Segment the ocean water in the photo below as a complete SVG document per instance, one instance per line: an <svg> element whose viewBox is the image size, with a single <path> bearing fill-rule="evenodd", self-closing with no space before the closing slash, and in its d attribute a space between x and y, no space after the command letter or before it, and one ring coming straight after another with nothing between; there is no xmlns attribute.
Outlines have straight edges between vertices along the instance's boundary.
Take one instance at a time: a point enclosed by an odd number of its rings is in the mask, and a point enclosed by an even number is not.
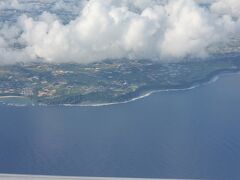
<svg viewBox="0 0 240 180"><path fill-rule="evenodd" d="M0 173L52 175L131 177L174 178L197 178L240 179L240 74L229 74L220 77L217 82L201 86L192 90L155 93L145 98L124 104L98 107L22 107L0 106Z"/></svg>

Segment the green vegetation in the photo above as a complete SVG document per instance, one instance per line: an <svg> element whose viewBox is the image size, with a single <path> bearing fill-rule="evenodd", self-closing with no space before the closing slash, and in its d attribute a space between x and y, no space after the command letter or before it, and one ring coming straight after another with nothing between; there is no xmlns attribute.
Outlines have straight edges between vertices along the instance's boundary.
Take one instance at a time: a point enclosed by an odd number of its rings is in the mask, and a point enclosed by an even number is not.
<svg viewBox="0 0 240 180"><path fill-rule="evenodd" d="M206 81L210 79L219 72L229 72L238 71L240 67L239 56L233 55L214 57L205 61L192 61L176 63L162 63L146 60L108 60L96 63L88 64L55 64L37 63L19 64L0 66L0 96L24 96L30 98L33 102L45 104L89 104L110 103L130 100L131 99L150 91L168 89L181 89L191 87L192 85Z"/></svg>

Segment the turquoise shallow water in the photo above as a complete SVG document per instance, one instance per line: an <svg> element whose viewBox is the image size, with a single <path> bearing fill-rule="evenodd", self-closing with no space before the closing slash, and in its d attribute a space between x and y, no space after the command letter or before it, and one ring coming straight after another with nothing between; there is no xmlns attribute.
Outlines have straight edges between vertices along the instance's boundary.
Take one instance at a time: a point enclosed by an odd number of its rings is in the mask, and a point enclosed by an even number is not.
<svg viewBox="0 0 240 180"><path fill-rule="evenodd" d="M179 178L195 178L240 179L239 169L240 165L240 110L240 74L223 75L217 82L186 91L163 92L154 94L148 97L130 103L99 107L22 107L0 106L0 173L42 174L51 175L134 177Z"/></svg>

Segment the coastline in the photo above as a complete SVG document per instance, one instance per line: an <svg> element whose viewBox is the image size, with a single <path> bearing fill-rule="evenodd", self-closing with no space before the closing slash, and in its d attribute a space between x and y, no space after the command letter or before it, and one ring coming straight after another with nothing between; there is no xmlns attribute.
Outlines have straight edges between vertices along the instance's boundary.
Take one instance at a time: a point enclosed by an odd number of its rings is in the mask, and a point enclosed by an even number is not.
<svg viewBox="0 0 240 180"><path fill-rule="evenodd" d="M71 107L97 107L106 106L115 105L124 104L136 101L147 97L152 95L153 94L162 92L166 92L183 91L192 90L201 86L207 85L215 82L219 80L220 78L220 76L235 74L239 74L240 76L240 71L236 71L238 72L221 72L211 78L207 81L202 80L202 83L199 83L186 88L173 89L169 89L155 90L144 93L141 95L137 97L133 98L132 99L120 102L107 103L95 104L85 104L87 105L79 104L62 104L58 106ZM49 105L44 105L47 106Z"/></svg>
<svg viewBox="0 0 240 180"><path fill-rule="evenodd" d="M20 104L14 103L6 103L3 101L1 101L2 100L10 98L20 98L22 99L27 98L28 100L28 97L20 96L0 96L0 102L1 103L8 106L16 106L18 107L27 106L54 107L60 106L65 107L98 107L115 105L124 104L136 101L147 97L153 94L163 92L167 92L184 91L191 90L197 88L201 86L207 85L216 82L218 79L219 81L220 76L235 74L240 74L240 71L238 70L221 70L217 72L214 72L204 79L197 81L193 82L191 86L183 88L162 89L157 90L153 90L147 91L144 93L138 92L140 95L129 100L122 101L116 102L107 103L85 104L61 104L55 105L41 104L43 103L38 104L34 104L34 103L30 105L24 104L18 105Z"/></svg>
<svg viewBox="0 0 240 180"><path fill-rule="evenodd" d="M31 99L27 97L23 96L0 96L0 105L20 107L29 106L33 106L35 105Z"/></svg>

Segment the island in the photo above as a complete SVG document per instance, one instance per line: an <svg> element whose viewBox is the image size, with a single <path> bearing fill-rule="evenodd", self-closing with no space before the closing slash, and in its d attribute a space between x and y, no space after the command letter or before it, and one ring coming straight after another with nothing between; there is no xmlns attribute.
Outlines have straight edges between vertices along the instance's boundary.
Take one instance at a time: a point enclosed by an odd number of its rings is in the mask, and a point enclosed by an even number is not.
<svg viewBox="0 0 240 180"><path fill-rule="evenodd" d="M130 60L126 59L116 60L106 60L89 64L67 63L55 64L42 62L22 63L3 65L0 66L0 101L4 102L4 100L10 97L23 98L31 101L33 105L97 105L127 102L155 91L168 90L178 90L187 89L192 87L209 81L220 73L227 72L238 72L240 69L240 53L231 53L212 56L205 59L194 59L176 62L174 61L165 62L148 60Z"/></svg>

